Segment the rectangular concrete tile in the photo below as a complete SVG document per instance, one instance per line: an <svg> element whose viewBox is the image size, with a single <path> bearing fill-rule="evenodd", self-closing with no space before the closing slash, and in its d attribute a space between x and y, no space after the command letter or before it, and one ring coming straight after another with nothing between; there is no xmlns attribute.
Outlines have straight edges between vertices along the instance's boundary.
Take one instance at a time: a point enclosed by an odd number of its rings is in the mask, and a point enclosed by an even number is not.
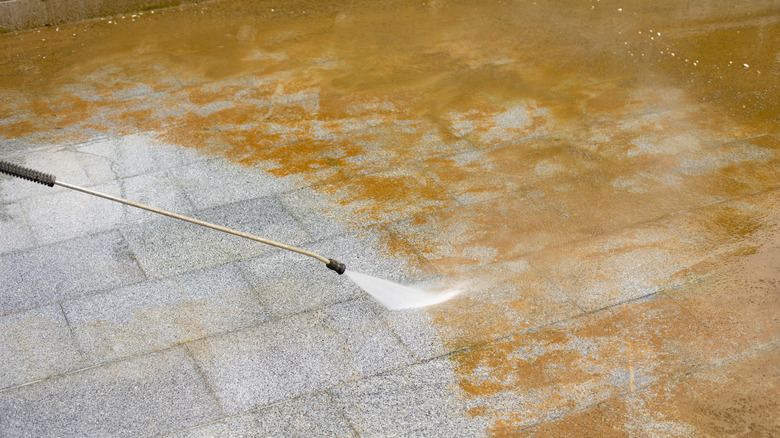
<svg viewBox="0 0 780 438"><path fill-rule="evenodd" d="M615 122L597 125L589 127L584 135L588 140L581 148L598 156L618 161L626 165L634 165L665 157L670 157L687 152L700 151L710 148L706 143L690 133L692 126L686 123L680 123L675 112L649 113L623 119Z"/></svg>
<svg viewBox="0 0 780 438"><path fill-rule="evenodd" d="M707 351L713 361L730 357L740 353L780 342L780 317L778 313L780 302L780 245L764 246L753 254L745 255L732 268L706 277L698 282L664 291L682 306L697 316L708 329L702 336L701 343L708 346ZM780 233L774 233L774 239L780 238Z"/></svg>
<svg viewBox="0 0 780 438"><path fill-rule="evenodd" d="M194 211L194 207L185 193L168 171L158 171L118 180L123 198L153 207L184 215L191 216ZM133 207L125 206L124 222L134 222L150 220L161 217L157 214Z"/></svg>
<svg viewBox="0 0 780 438"><path fill-rule="evenodd" d="M44 195L27 198L20 202L30 224L33 234L41 244L47 244L117 228L122 221L124 209L122 204L95 196L72 190L64 192L56 192ZM92 190L114 196L122 196L119 184L115 182L87 187Z"/></svg>
<svg viewBox="0 0 780 438"><path fill-rule="evenodd" d="M187 166L179 167L172 170L172 175L179 183L197 209L203 209L280 193L290 189L285 182L278 178L269 175L260 169L245 167L219 159L206 160Z"/></svg>
<svg viewBox="0 0 780 438"><path fill-rule="evenodd" d="M81 186L88 185L92 183L84 169L76 152L67 148L48 148L29 152L25 150L25 154L3 157L4 161L49 174L53 174L58 180ZM51 187L3 174L0 177L0 201L7 202L19 200L27 197L68 190L59 186Z"/></svg>
<svg viewBox="0 0 780 438"><path fill-rule="evenodd" d="M124 226L123 232L144 270L152 277L159 278L184 272L188 270L212 266L235 260L272 252L276 248L265 244L170 218L163 217L142 223ZM268 197L250 200L198 212L191 216L214 224L224 226L260 237L291 245L301 245L310 239L308 235L274 198Z"/></svg>
<svg viewBox="0 0 780 438"><path fill-rule="evenodd" d="M344 275L340 276L315 259L288 251L276 250L272 253L265 254L238 263L264 304L274 316L282 316L319 308L323 306L362 296L364 292ZM303 248L328 258L332 258L345 264L348 270L377 276L394 281L407 281L418 273L403 260L384 257L377 251L377 237L368 233L363 239L352 236L339 236L303 246Z"/></svg>
<svg viewBox="0 0 780 438"><path fill-rule="evenodd" d="M90 363L104 362L123 357L165 348L187 341L260 323L267 319L267 314L236 267L230 264L188 273L162 280L146 282L83 298L63 302L63 307L86 361Z"/></svg>
<svg viewBox="0 0 780 438"><path fill-rule="evenodd" d="M480 347L465 350L452 356L458 385L478 407L472 412L491 421L494 426L516 430L541 422L552 420L608 399L614 395L648 386L706 363L706 356L697 342L704 329L695 318L668 298L661 296L636 301L583 317L524 333Z"/></svg>
<svg viewBox="0 0 780 438"><path fill-rule="evenodd" d="M665 293L696 315L709 329L700 337L712 361L720 360L776 342L780 339L780 321L777 314L780 279L780 193L775 190L718 204L670 219L670 226L686 231L687 239L703 252L702 256L677 276L686 285L664 289Z"/></svg>
<svg viewBox="0 0 780 438"><path fill-rule="evenodd" d="M57 377L34 384L0 392L0 433L4 436L66 437L85 436L126 436L130 437L153 436L169 433L219 418L222 414L191 358L184 348L175 348Z"/></svg>
<svg viewBox="0 0 780 438"><path fill-rule="evenodd" d="M372 333L366 337L356 337L354 333L346 329L342 332L343 322L335 323L322 310L271 322L257 327L196 341L188 345L227 414L231 415L291 398L307 394L364 376L361 371L377 372L395 368L407 362L408 358L402 354L401 345L391 339L386 331L375 323L369 323ZM386 360L373 366L366 365L370 360ZM373 343L377 346L376 352L368 346ZM342 311L349 311L349 305L345 305Z"/></svg>
<svg viewBox="0 0 780 438"><path fill-rule="evenodd" d="M452 347L447 345L441 337L434 322L434 318L430 313L428 308L407 309L400 311L389 311L376 301L367 298L367 302L375 312L401 341L417 361L424 361L449 353Z"/></svg>
<svg viewBox="0 0 780 438"><path fill-rule="evenodd" d="M474 405L472 401L461 396L456 382L452 364L444 357L381 375L340 386L329 390L339 407L360 436L371 437L400 436L484 436L488 424L484 419L467 414Z"/></svg>
<svg viewBox="0 0 780 438"><path fill-rule="evenodd" d="M585 432L593 436L733 436L743 434L758 436L777 436L780 432L780 422L775 414L780 408L776 395L780 389L778 379L778 364L780 357L777 347L760 350L725 363L703 369L676 379L671 379L643 390L614 397L587 410L570 415L562 419L520 431L512 428L496 429L496 435L520 433L530 437L554 437L580 435Z"/></svg>
<svg viewBox="0 0 780 438"><path fill-rule="evenodd" d="M109 137L80 145L76 148L85 169L94 183L100 183L117 179L140 175L189 164L200 159L197 155L180 147L166 144L147 134L132 134L123 136Z"/></svg>
<svg viewBox="0 0 780 438"><path fill-rule="evenodd" d="M415 356L418 360L426 360L470 346L487 342L516 333L567 319L582 312L565 293L534 272L526 260L516 260L483 266L461 272L433 278L415 285L424 290L436 293L460 291L459 295L446 302L420 309L409 309L401 311L389 311L377 305L372 306Z"/></svg>
<svg viewBox="0 0 780 438"><path fill-rule="evenodd" d="M325 197L308 187L301 189L279 194L276 197L284 207L292 216L298 220L311 236L316 239L321 239L330 237L336 235L346 234L349 230L345 222L335 215L326 214L331 202Z"/></svg>
<svg viewBox="0 0 780 438"><path fill-rule="evenodd" d="M337 328L348 344L357 369L360 376L369 376L398 367L409 365L416 362L409 352L401 343L397 337L371 309L370 305L364 299L336 304L328 307L323 310L330 317L332 325Z"/></svg>
<svg viewBox="0 0 780 438"><path fill-rule="evenodd" d="M239 437L250 436L277 437L289 437L293 436L306 437L353 437L357 435L326 392L321 392L288 401L275 406L250 412L173 435L177 438Z"/></svg>
<svg viewBox="0 0 780 438"><path fill-rule="evenodd" d="M0 318L0 364L0 389L22 384L71 370L82 366L82 360L65 318L59 305L55 304L5 316Z"/></svg>
<svg viewBox="0 0 780 438"><path fill-rule="evenodd" d="M6 314L133 283L143 280L144 276L122 236L116 231L104 233L37 248L10 253L0 256L0 278L4 278L0 285L0 314Z"/></svg>
<svg viewBox="0 0 780 438"><path fill-rule="evenodd" d="M0 204L0 233L3 237L0 241L0 254L11 251L29 248L35 245L35 241L28 226L20 205L17 203L9 203L7 204Z"/></svg>

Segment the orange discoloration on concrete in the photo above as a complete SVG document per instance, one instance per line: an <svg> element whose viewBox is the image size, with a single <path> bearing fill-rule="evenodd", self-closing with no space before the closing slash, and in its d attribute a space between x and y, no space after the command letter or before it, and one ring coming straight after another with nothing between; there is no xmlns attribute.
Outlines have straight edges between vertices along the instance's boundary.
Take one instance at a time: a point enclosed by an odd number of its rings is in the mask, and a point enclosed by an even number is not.
<svg viewBox="0 0 780 438"><path fill-rule="evenodd" d="M532 437L552 437L573 434L577 436L641 436L656 435L677 436L696 435L715 436L738 435L772 436L780 433L780 426L774 414L779 407L775 395L778 389L776 377L779 356L777 347L737 358L717 368L706 368L680 378L649 387L635 394L617 396L586 410L568 416L565 420L552 422L522 431L521 435Z"/></svg>

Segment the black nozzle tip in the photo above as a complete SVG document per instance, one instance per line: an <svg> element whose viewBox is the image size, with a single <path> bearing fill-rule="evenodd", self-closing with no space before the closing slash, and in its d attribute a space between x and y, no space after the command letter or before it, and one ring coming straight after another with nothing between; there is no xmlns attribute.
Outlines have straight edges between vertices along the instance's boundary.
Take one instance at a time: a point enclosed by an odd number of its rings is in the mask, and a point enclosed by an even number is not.
<svg viewBox="0 0 780 438"><path fill-rule="evenodd" d="M333 270L339 274L339 275L343 274L346 270L346 265L337 261L333 259L329 259L329 261L326 265L329 269Z"/></svg>

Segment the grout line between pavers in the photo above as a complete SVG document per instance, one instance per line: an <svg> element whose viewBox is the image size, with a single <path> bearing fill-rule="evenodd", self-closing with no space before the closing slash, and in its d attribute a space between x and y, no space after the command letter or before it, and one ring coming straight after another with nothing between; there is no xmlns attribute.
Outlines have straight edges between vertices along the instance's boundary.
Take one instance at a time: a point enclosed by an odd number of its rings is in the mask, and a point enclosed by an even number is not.
<svg viewBox="0 0 780 438"><path fill-rule="evenodd" d="M401 338L393 329L385 318L378 314L373 308L373 306L369 306L374 314L381 322L403 347L411 357L412 357L416 364L420 364L420 359L416 356Z"/></svg>
<svg viewBox="0 0 780 438"><path fill-rule="evenodd" d="M255 287L252 283L247 277L246 273L239 262L248 259L242 259L226 263L233 266L239 273L241 277L245 283L247 288L252 294L268 316L269 320L274 320L273 314L271 313L266 304L259 294L257 292Z"/></svg>
<svg viewBox="0 0 780 438"><path fill-rule="evenodd" d="M360 434L357 429L353 423L348 417L341 407L335 399L329 389L322 391L327 395L341 415L342 417L347 423L353 432L355 436L359 438Z"/></svg>
<svg viewBox="0 0 780 438"><path fill-rule="evenodd" d="M74 374L86 372L93 369L112 365L118 363L124 362L144 356L160 353L180 347L183 344L176 344L171 346L137 354L110 360L105 362L87 365L82 368L71 370L43 378L17 385L1 389L0 388L0 393L36 384L41 382L55 379Z"/></svg>
<svg viewBox="0 0 780 438"><path fill-rule="evenodd" d="M221 403L214 390L213 386L209 383L208 379L203 372L200 365L192 353L191 348L190 350L189 342L184 342L186 343L181 344L186 351L188 355L191 359L193 364L197 370L207 388L217 404L222 414L223 420L227 415Z"/></svg>
<svg viewBox="0 0 780 438"><path fill-rule="evenodd" d="M21 202L17 201L11 202L17 204L22 215L22 219L29 233L33 240L33 248L37 248L41 247L41 243L39 239L30 224L30 221L27 213ZM16 250L24 250L24 248Z"/></svg>
<svg viewBox="0 0 780 438"><path fill-rule="evenodd" d="M80 345L76 337L75 333L62 304L62 302L58 302L57 304L64 318L73 342L80 357L82 365L86 365L86 361Z"/></svg>

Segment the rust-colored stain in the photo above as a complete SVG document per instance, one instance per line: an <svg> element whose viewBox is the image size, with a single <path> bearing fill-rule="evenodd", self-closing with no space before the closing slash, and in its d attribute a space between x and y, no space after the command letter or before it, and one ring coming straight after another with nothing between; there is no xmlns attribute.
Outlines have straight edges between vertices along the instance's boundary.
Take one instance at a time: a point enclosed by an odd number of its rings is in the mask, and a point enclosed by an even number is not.
<svg viewBox="0 0 780 438"><path fill-rule="evenodd" d="M666 377L777 340L777 317L777 292L778 190L780 178L780 63L780 14L775 0L711 4L691 1L495 2L488 4L453 0L358 2L295 1L273 6L264 2L227 0L183 7L0 36L0 50L9 56L0 61L0 137L33 143L78 143L98 135L143 133L294 181L323 197L323 213L356 228L380 225L388 252L454 281L471 280L472 292L430 311L439 335L450 350L466 349L452 357L463 396L484 401L466 415L490 419L492 435L510 435L625 392L656 394L645 389ZM596 409L559 423L562 436L602 410ZM715 430L690 415L689 430ZM606 436L630 424L592 430ZM734 331L716 329L725 320ZM575 318L586 311L599 316Z"/></svg>

